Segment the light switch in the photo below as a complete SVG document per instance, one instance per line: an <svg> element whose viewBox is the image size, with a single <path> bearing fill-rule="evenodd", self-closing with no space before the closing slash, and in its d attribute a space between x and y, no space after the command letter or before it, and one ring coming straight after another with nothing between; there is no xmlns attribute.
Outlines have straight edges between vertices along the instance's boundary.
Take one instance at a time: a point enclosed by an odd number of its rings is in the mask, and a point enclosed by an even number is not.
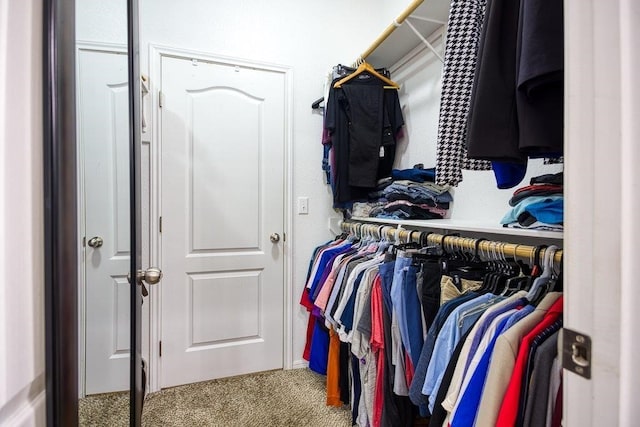
<svg viewBox="0 0 640 427"><path fill-rule="evenodd" d="M308 208L309 208L308 204L309 200L308 197L299 197L298 200L298 214L300 215L304 215L308 214Z"/></svg>

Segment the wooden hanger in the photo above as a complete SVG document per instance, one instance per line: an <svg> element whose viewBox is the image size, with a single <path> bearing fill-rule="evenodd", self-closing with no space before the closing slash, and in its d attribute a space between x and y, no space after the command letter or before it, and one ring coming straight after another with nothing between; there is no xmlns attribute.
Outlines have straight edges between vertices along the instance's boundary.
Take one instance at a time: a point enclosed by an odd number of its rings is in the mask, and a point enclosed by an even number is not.
<svg viewBox="0 0 640 427"><path fill-rule="evenodd" d="M355 72L343 78L334 84L334 88L340 88L342 85L358 75L364 72L366 72L377 78L381 80L388 85L383 88L388 89L399 89L400 87L398 84L383 75L379 73L367 62L362 62L358 67Z"/></svg>

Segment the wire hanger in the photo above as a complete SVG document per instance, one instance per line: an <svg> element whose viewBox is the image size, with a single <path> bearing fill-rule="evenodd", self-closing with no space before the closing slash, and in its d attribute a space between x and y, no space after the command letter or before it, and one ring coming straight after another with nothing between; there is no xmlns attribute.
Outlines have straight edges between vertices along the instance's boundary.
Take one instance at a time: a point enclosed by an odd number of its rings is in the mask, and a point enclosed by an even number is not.
<svg viewBox="0 0 640 427"><path fill-rule="evenodd" d="M373 66L366 62L362 62L354 72L350 74L338 81L334 84L334 88L340 88L341 86L360 74L366 72L377 78L381 80L388 85L383 88L388 89L399 89L400 87L397 83L376 71Z"/></svg>

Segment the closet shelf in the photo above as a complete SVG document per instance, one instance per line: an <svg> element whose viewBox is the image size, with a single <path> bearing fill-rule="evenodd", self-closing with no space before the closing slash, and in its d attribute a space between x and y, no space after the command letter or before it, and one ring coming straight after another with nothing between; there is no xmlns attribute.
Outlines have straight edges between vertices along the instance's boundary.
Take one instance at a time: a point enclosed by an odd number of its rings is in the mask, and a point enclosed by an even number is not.
<svg viewBox="0 0 640 427"><path fill-rule="evenodd" d="M425 228L441 230L462 231L517 236L532 238L536 238L560 240L563 239L563 232L506 228L496 224L483 224L477 222L447 219L419 220L400 220L384 219L364 217L354 217L349 220L364 222Z"/></svg>
<svg viewBox="0 0 640 427"><path fill-rule="evenodd" d="M398 62L415 48L424 43L420 38L426 39L441 28L448 20L450 0L414 0L380 35L362 54L357 62L364 60L377 67L389 67Z"/></svg>

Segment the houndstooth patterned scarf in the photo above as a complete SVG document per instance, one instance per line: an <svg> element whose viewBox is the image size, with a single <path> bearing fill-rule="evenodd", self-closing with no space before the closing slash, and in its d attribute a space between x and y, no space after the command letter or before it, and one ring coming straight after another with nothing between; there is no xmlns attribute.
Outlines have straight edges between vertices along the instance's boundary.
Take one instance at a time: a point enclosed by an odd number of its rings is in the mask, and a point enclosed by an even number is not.
<svg viewBox="0 0 640 427"><path fill-rule="evenodd" d="M462 181L462 169L477 170L491 170L490 161L475 160L467 158L466 139L467 117L469 110L478 49L485 12L486 0L452 0L449 16L443 72L441 100L437 140L436 183L440 185L450 185L455 186Z"/></svg>

